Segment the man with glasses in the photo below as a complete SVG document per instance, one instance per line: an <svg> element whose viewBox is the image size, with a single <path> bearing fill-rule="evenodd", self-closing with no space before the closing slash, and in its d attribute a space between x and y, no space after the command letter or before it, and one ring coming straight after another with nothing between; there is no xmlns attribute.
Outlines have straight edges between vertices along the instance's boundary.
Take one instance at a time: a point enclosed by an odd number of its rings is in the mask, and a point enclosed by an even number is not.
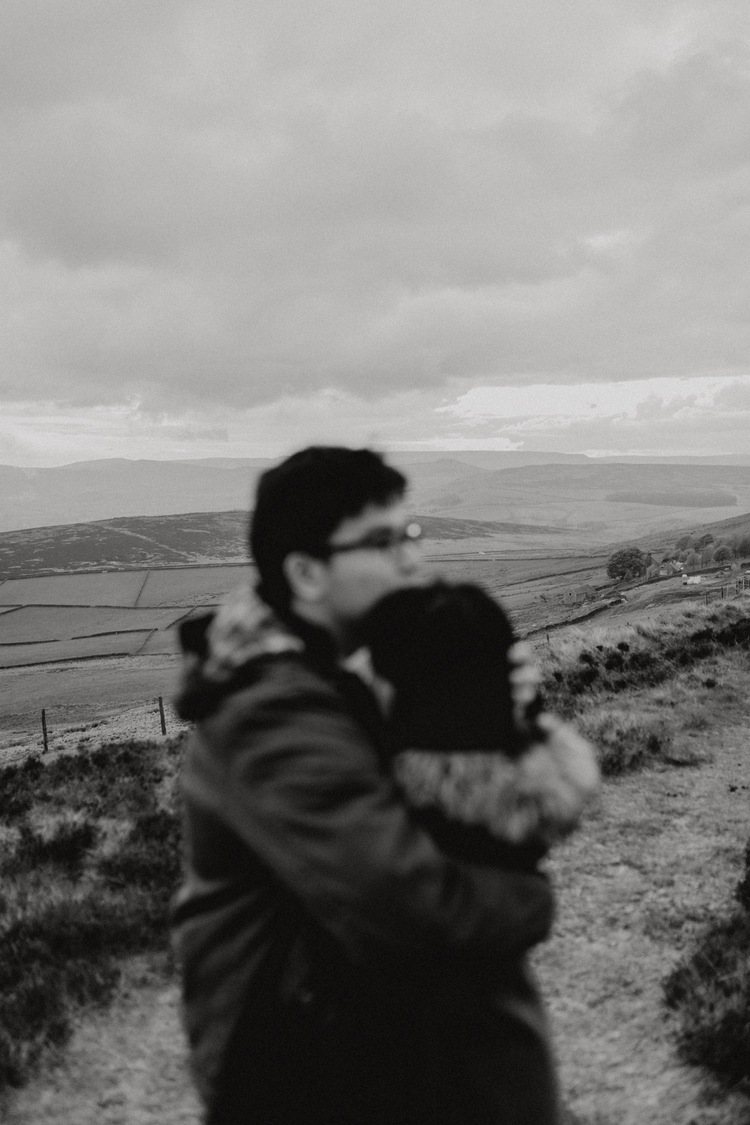
<svg viewBox="0 0 750 1125"><path fill-rule="evenodd" d="M358 645L357 624L377 600L395 589L425 581L416 525L408 519L404 476L371 451L316 446L297 453L261 476L250 531L250 548L259 575L256 590L233 597L215 616L188 623L181 633L188 661L177 709L196 724L184 764L185 878L173 910L175 943L183 976L184 1010L194 1076L211 1125L369 1122L386 1125L439 1117L439 1105L426 1108L434 1093L411 1081L414 1059L408 1054L422 1040L418 996L431 972L456 971L483 958L495 966L546 938L552 919L552 895L545 876L461 865L441 854L429 836L413 823L382 761L383 721L373 695L343 663ZM535 1125L555 1121L553 1078L545 1062L546 1109ZM536 1036L547 1059L544 1029Z"/></svg>

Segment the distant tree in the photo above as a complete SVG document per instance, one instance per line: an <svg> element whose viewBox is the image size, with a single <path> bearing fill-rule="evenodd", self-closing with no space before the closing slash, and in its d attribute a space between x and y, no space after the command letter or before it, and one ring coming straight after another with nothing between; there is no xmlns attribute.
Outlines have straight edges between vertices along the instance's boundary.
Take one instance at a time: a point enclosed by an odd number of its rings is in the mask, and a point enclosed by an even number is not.
<svg viewBox="0 0 750 1125"><path fill-rule="evenodd" d="M687 549L690 544L691 540L691 536L689 534L685 534L675 541L675 551L683 551Z"/></svg>
<svg viewBox="0 0 750 1125"><path fill-rule="evenodd" d="M731 548L727 545L721 545L714 551L714 561L718 563L728 561L732 556Z"/></svg>
<svg viewBox="0 0 750 1125"><path fill-rule="evenodd" d="M616 579L621 579L642 574L646 568L645 554L639 549L634 547L629 547L618 550L611 555L608 561L606 570L609 577Z"/></svg>
<svg viewBox="0 0 750 1125"><path fill-rule="evenodd" d="M708 544L701 549L701 561L702 565L706 565L714 559L715 551L713 544Z"/></svg>
<svg viewBox="0 0 750 1125"><path fill-rule="evenodd" d="M709 533L704 533L696 539L694 545L695 549L699 551L714 542L714 536Z"/></svg>
<svg viewBox="0 0 750 1125"><path fill-rule="evenodd" d="M685 570L695 570L699 568L701 564L700 556L695 550L691 550L687 555L684 561Z"/></svg>
<svg viewBox="0 0 750 1125"><path fill-rule="evenodd" d="M737 552L739 556L745 556L750 555L750 534L746 534L741 537L737 545Z"/></svg>

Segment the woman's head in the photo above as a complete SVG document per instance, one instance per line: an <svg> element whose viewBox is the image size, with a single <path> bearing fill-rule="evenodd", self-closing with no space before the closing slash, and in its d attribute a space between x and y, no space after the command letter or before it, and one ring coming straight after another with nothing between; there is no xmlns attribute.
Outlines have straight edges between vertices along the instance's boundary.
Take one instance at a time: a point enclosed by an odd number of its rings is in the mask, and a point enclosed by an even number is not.
<svg viewBox="0 0 750 1125"><path fill-rule="evenodd" d="M510 753L518 752L510 690L508 650L516 639L509 621L501 607L479 587L469 584L439 584L396 591L379 601L362 622L362 640L369 646L374 669L397 689L391 721L394 737L398 745L439 749L503 749Z"/></svg>

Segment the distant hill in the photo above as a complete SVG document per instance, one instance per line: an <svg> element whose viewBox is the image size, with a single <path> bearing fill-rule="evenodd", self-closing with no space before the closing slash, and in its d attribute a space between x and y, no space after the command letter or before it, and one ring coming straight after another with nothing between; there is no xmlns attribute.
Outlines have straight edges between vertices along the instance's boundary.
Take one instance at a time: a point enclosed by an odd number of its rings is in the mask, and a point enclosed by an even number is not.
<svg viewBox="0 0 750 1125"><path fill-rule="evenodd" d="M735 538L740 539L750 534L750 512L727 519L710 522L696 522L683 528L665 533L648 535L633 541L612 545L612 551L620 546L635 545L645 551L670 552L674 550L676 542L680 537L689 534L694 538L709 533L716 540Z"/></svg>
<svg viewBox="0 0 750 1125"><path fill-rule="evenodd" d="M412 500L417 510L445 517L544 524L562 529L582 545L591 546L691 526L699 518L708 522L726 517L731 509L750 512L750 466L721 464L625 463L593 462L542 464L484 471L440 484L422 481L416 473Z"/></svg>
<svg viewBox="0 0 750 1125"><path fill-rule="evenodd" d="M391 453L391 460L404 469L410 480L413 509L429 516L556 528L570 536L572 545L594 545L672 525L681 527L693 521L697 506L707 519L720 518L731 508L750 510L750 458L662 459L648 463L637 457L618 461L576 455L527 451L403 451ZM137 517L213 512L245 511L250 505L258 475L273 462L263 458L168 461L113 459L83 462L52 468L0 467L0 532Z"/></svg>
<svg viewBox="0 0 750 1125"><path fill-rule="evenodd" d="M186 515L134 517L21 530L0 534L0 577L8 578L38 574L113 568L150 567L244 560L247 516L243 511L221 513L195 513Z"/></svg>
<svg viewBox="0 0 750 1125"><path fill-rule="evenodd" d="M0 533L0 580L25 576L100 569L151 568L245 561L248 515L243 509L221 513L203 512L163 516L129 517ZM530 529L521 525L424 516L419 517L426 540L457 541L507 535L519 536ZM553 537L558 533L556 528L533 528L536 535L544 533Z"/></svg>
<svg viewBox="0 0 750 1125"><path fill-rule="evenodd" d="M239 509L248 509L257 475L271 463L265 460L231 461L217 464L198 461L161 461L109 459L71 464L54 468L23 469L0 465L0 531L85 522L129 516L142 516Z"/></svg>
<svg viewBox="0 0 750 1125"><path fill-rule="evenodd" d="M581 453L569 453L523 450L504 451L496 450L457 450L449 451L400 450L389 453L389 457L400 464L407 465L450 457L480 468L496 470L539 464L654 464L670 465L683 464L727 466L736 465L750 467L750 455L730 454L707 456L690 456L686 455L664 456L623 455L617 456L594 457Z"/></svg>

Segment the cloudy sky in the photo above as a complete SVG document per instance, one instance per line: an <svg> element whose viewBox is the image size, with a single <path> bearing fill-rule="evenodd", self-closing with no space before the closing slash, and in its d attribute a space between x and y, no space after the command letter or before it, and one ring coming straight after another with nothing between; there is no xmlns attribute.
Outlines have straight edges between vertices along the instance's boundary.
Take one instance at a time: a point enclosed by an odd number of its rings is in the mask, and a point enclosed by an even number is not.
<svg viewBox="0 0 750 1125"><path fill-rule="evenodd" d="M155 0L1 0L0 37L0 463L46 465L98 457L272 456L311 441L373 442L386 447L538 449L600 453L747 453L750 446L750 9L744 0Z"/></svg>

